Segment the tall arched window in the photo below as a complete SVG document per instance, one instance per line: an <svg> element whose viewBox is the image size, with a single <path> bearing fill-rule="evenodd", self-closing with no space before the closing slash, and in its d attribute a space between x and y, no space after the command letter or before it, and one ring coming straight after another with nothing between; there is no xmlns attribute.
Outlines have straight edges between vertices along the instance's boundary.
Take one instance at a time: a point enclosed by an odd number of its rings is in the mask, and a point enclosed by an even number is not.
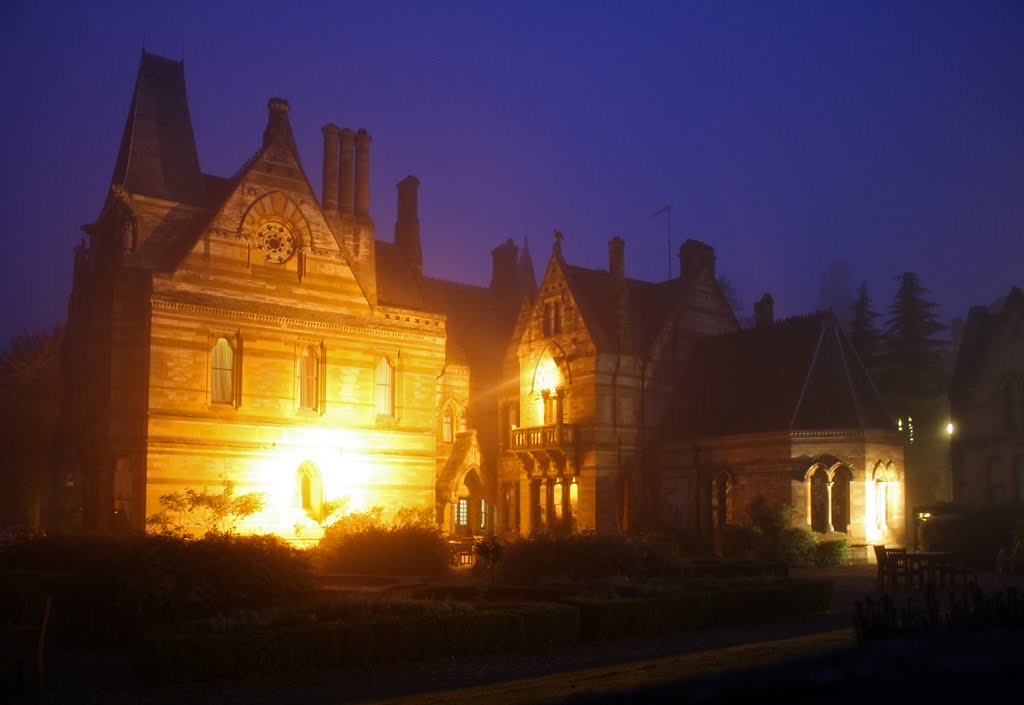
<svg viewBox="0 0 1024 705"><path fill-rule="evenodd" d="M300 508L314 520L320 520L323 503L322 479L318 467L312 462L307 460L300 464L297 470L296 476L298 503Z"/></svg>
<svg viewBox="0 0 1024 705"><path fill-rule="evenodd" d="M451 404L446 404L443 409L442 420L442 440L449 443L454 441L454 412Z"/></svg>
<svg viewBox="0 0 1024 705"><path fill-rule="evenodd" d="M826 533L828 529L829 495L827 473L823 467L818 467L813 470L810 477L809 496L809 504L810 524L812 531L819 533Z"/></svg>
<svg viewBox="0 0 1024 705"><path fill-rule="evenodd" d="M394 369L387 357L382 357L376 366L375 375L375 404L377 416L394 416Z"/></svg>
<svg viewBox="0 0 1024 705"><path fill-rule="evenodd" d="M233 404L235 400L234 393L234 351L227 338L219 337L213 347L211 353L211 403Z"/></svg>
<svg viewBox="0 0 1024 705"><path fill-rule="evenodd" d="M850 489L852 478L852 473L848 467L841 465L834 470L832 478L831 499L831 521L833 530L842 533L848 533L851 515Z"/></svg>
<svg viewBox="0 0 1024 705"><path fill-rule="evenodd" d="M303 409L316 410L318 406L319 361L315 351L310 345L303 349L299 359L297 374L298 398L299 407Z"/></svg>

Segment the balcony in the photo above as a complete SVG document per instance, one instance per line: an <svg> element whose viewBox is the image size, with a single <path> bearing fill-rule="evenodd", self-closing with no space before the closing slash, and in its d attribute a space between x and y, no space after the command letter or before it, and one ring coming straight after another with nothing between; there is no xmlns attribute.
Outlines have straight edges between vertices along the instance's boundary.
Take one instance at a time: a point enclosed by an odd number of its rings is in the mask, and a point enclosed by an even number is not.
<svg viewBox="0 0 1024 705"><path fill-rule="evenodd" d="M559 469L564 469L566 460L575 456L576 428L574 424L553 424L541 426L512 429L510 450L518 456L531 472L534 468L545 469L553 462Z"/></svg>

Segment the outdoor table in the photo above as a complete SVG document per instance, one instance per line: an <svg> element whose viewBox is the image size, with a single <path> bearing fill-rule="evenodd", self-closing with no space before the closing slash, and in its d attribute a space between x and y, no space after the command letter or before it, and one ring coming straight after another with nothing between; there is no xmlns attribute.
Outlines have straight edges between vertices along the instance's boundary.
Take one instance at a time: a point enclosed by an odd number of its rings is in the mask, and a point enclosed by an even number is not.
<svg viewBox="0 0 1024 705"><path fill-rule="evenodd" d="M908 551L906 555L911 563L911 574L920 575L925 582L924 584L945 586L952 575L952 553L943 551Z"/></svg>

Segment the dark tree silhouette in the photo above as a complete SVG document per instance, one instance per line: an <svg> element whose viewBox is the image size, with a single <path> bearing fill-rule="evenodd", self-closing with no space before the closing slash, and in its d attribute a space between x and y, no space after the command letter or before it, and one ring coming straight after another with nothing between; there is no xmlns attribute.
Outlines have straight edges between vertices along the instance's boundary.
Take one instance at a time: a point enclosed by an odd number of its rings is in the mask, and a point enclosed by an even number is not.
<svg viewBox="0 0 1024 705"><path fill-rule="evenodd" d="M882 335L876 325L876 319L880 316L873 308L871 299L868 293L866 282L862 282L856 299L852 307L852 314L849 327L849 335L850 341L865 367L873 377L877 374L881 355Z"/></svg>
<svg viewBox="0 0 1024 705"><path fill-rule="evenodd" d="M939 336L948 328L940 322L936 313L937 305L927 299L929 291L922 286L916 273L905 272L897 277L900 284L889 310L882 342L882 363L885 386L884 393L897 403L914 403L945 396L947 384L947 341Z"/></svg>
<svg viewBox="0 0 1024 705"><path fill-rule="evenodd" d="M58 328L53 331L27 332L12 338L7 350L0 354L0 439L5 451L0 458L0 524L38 524L46 492L60 402L60 350L62 330Z"/></svg>

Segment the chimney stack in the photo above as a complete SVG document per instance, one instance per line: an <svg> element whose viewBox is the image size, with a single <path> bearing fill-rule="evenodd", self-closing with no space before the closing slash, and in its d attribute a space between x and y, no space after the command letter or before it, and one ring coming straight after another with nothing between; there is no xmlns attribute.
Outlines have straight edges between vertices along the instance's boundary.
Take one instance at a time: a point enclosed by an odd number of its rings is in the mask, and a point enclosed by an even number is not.
<svg viewBox="0 0 1024 705"><path fill-rule="evenodd" d="M774 323L773 304L773 298L769 293L765 293L761 299L754 303L755 322L756 328L761 328L770 326Z"/></svg>
<svg viewBox="0 0 1024 705"><path fill-rule="evenodd" d="M339 142L339 128L331 123L321 127L324 139L322 209L326 212L333 212L338 210Z"/></svg>
<svg viewBox="0 0 1024 705"><path fill-rule="evenodd" d="M715 279L715 258L714 249L705 243L696 240L688 239L679 248L680 274L681 278L686 280L704 277Z"/></svg>
<svg viewBox="0 0 1024 705"><path fill-rule="evenodd" d="M510 237L503 243L492 250L492 278L490 284L491 291L501 295L518 289L518 248Z"/></svg>
<svg viewBox="0 0 1024 705"><path fill-rule="evenodd" d="M617 282L624 282L625 278L624 251L624 241L621 237L615 236L608 242L609 258L609 271L613 280Z"/></svg>
<svg viewBox="0 0 1024 705"><path fill-rule="evenodd" d="M278 97L273 97L268 100L268 121L263 136L263 148L267 147L273 137L277 135L284 139L297 155L297 149L295 143L288 116L290 109L288 101Z"/></svg>
<svg viewBox="0 0 1024 705"><path fill-rule="evenodd" d="M395 227L395 243L404 254L412 269L422 275L422 252L420 238L420 225L418 217L418 188L420 181L414 176L410 175L406 177L397 184L398 195L397 208L397 217Z"/></svg>
<svg viewBox="0 0 1024 705"><path fill-rule="evenodd" d="M370 176L369 146L372 139L365 129L360 128L355 135L355 212L357 216L368 216L370 204L369 182Z"/></svg>
<svg viewBox="0 0 1024 705"><path fill-rule="evenodd" d="M339 209L341 213L350 215L354 213L354 166L353 151L355 134L350 128L339 129L340 149L338 192Z"/></svg>

